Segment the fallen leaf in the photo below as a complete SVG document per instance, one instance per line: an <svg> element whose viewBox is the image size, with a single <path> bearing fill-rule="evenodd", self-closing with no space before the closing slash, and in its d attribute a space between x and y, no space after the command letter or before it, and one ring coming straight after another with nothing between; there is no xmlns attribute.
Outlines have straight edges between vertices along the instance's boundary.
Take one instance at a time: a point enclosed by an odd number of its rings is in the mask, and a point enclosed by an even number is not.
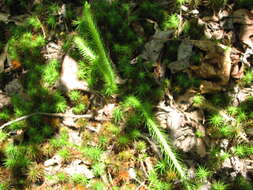
<svg viewBox="0 0 253 190"><path fill-rule="evenodd" d="M78 63L72 58L68 55L65 55L64 59L63 59L61 75L60 80L63 90L68 91L66 92L73 90L82 90L87 91L89 90L88 85L86 81L82 81L78 79Z"/></svg>
<svg viewBox="0 0 253 190"><path fill-rule="evenodd" d="M154 63L158 61L161 51L164 46L164 44L169 38L173 34L174 30L170 30L164 31L160 30L157 23L154 21L149 20L149 22L150 22L154 24L155 33L151 38L151 40L144 45L144 49L141 54L140 57L146 60L148 60L154 62Z"/></svg>
<svg viewBox="0 0 253 190"><path fill-rule="evenodd" d="M5 45L4 49L0 56L0 72L1 74L4 70L4 63L7 57L7 51L8 47L9 46Z"/></svg>
<svg viewBox="0 0 253 190"><path fill-rule="evenodd" d="M206 155L207 154L205 145L202 139L201 138L197 138L196 145L196 151L200 156L201 157L205 157Z"/></svg>
<svg viewBox="0 0 253 190"><path fill-rule="evenodd" d="M203 80L201 83L200 88L201 94L204 94L214 92L218 92L222 90L223 88L219 85L216 83L208 81Z"/></svg>
<svg viewBox="0 0 253 190"><path fill-rule="evenodd" d="M206 40L198 40L200 41L191 40L191 43L195 46L206 52L206 55L201 62L200 66L192 66L191 69L199 76L205 79L210 80L215 79L219 79L219 82L217 82L217 85L226 85L228 82L230 78L231 66L232 68L230 54L231 56L231 48L227 47L222 44ZM211 90L211 88L208 89ZM218 88L215 89L218 90Z"/></svg>
<svg viewBox="0 0 253 190"><path fill-rule="evenodd" d="M183 41L180 45L178 49L177 56L177 61L170 63L168 67L172 73L177 73L175 72L181 71L189 67L189 61L192 54L192 44L186 41Z"/></svg>
<svg viewBox="0 0 253 190"><path fill-rule="evenodd" d="M246 44L253 49L253 43L251 38L253 33L253 15L252 11L250 11L246 9L239 9L233 12L233 23L241 24L242 25L240 31L239 37L241 41L242 42Z"/></svg>
<svg viewBox="0 0 253 190"><path fill-rule="evenodd" d="M235 78L236 79L241 79L243 77L244 73L244 64L243 64L239 62L238 63L232 66L231 73L231 77Z"/></svg>

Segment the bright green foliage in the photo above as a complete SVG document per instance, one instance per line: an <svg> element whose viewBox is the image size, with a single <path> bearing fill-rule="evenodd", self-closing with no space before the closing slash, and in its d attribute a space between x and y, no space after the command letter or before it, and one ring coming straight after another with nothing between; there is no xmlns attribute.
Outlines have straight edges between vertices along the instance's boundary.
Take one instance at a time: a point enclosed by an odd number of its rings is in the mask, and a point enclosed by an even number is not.
<svg viewBox="0 0 253 190"><path fill-rule="evenodd" d="M107 128L111 133L115 135L119 135L119 134L121 130L118 126L111 124L110 123L107 127Z"/></svg>
<svg viewBox="0 0 253 190"><path fill-rule="evenodd" d="M239 111L237 116L236 119L238 122L242 122L246 120L247 120L247 116L245 112L243 111Z"/></svg>
<svg viewBox="0 0 253 190"><path fill-rule="evenodd" d="M228 189L228 185L220 181L216 181L218 182L213 183L211 189L212 190L227 190Z"/></svg>
<svg viewBox="0 0 253 190"><path fill-rule="evenodd" d="M67 107L67 102L65 101L60 101L55 104L55 108L56 112L65 112Z"/></svg>
<svg viewBox="0 0 253 190"><path fill-rule="evenodd" d="M65 161L69 159L70 159L71 155L70 151L66 148L62 148L64 149L60 149L57 153L59 155L64 159L62 160L66 160Z"/></svg>
<svg viewBox="0 0 253 190"><path fill-rule="evenodd" d="M56 178L59 183L63 183L67 181L68 179L68 178L67 174L63 173L64 172L60 172L58 173L57 173L55 177L56 177Z"/></svg>
<svg viewBox="0 0 253 190"><path fill-rule="evenodd" d="M168 145L168 140L159 128L159 127L153 119L149 109L148 108L147 110L148 106L143 106L146 104L142 104L138 99L133 96L130 96L124 101L123 106L126 107L132 107L136 109L142 113L143 120L144 120L146 125L148 128L151 135L156 139L164 153L165 157L166 158L168 163L168 167L171 168L175 169L178 173L183 182L187 189L191 189L187 181L187 176L185 173L183 164L179 162L176 155L169 144Z"/></svg>
<svg viewBox="0 0 253 190"><path fill-rule="evenodd" d="M234 127L229 125L224 125L220 127L219 130L220 134L226 137L232 137L235 133Z"/></svg>
<svg viewBox="0 0 253 190"><path fill-rule="evenodd" d="M29 17L27 20L27 24L31 26L36 29L39 29L41 26L41 24L38 18L34 17Z"/></svg>
<svg viewBox="0 0 253 190"><path fill-rule="evenodd" d="M204 181L210 177L211 176L211 172L206 168L201 166L200 165L197 169L195 174L197 179L200 181Z"/></svg>
<svg viewBox="0 0 253 190"><path fill-rule="evenodd" d="M104 163L103 162L100 162L93 164L92 167L93 174L96 176L100 176L104 174L105 172L105 167L106 167Z"/></svg>
<svg viewBox="0 0 253 190"><path fill-rule="evenodd" d="M172 189L171 184L163 182L159 180L157 175L155 171L151 171L149 174L148 179L150 183L148 187L149 189L156 190L170 190Z"/></svg>
<svg viewBox="0 0 253 190"><path fill-rule="evenodd" d="M86 147L81 147L80 151L82 152L83 156L87 157L94 161L100 161L101 157L102 157L103 151L98 147L94 147L84 146Z"/></svg>
<svg viewBox="0 0 253 190"><path fill-rule="evenodd" d="M141 137L141 131L137 129L133 129L132 131L131 129L130 136L132 139L136 140Z"/></svg>
<svg viewBox="0 0 253 190"><path fill-rule="evenodd" d="M248 147L244 145L236 145L238 146L234 147L234 151L235 155L239 156L240 157L248 156L247 155L247 149Z"/></svg>
<svg viewBox="0 0 253 190"><path fill-rule="evenodd" d="M0 142L1 144L4 140L5 142L6 137L7 139L7 134L1 130L0 131Z"/></svg>
<svg viewBox="0 0 253 190"><path fill-rule="evenodd" d="M177 29L179 25L180 21L178 16L176 15L178 14L173 14L169 16L167 16L167 17L163 24L163 28L164 30L173 29Z"/></svg>
<svg viewBox="0 0 253 190"><path fill-rule="evenodd" d="M253 73L251 71L247 71L242 79L243 83L248 86L249 85L252 83L253 79Z"/></svg>
<svg viewBox="0 0 253 190"><path fill-rule="evenodd" d="M80 92L76 90L72 90L72 92L71 90L69 94L68 94L71 101L78 102L76 101L80 100L81 96Z"/></svg>
<svg viewBox="0 0 253 190"><path fill-rule="evenodd" d="M73 111L75 114L79 114L83 113L86 109L86 105L84 103L81 103L77 104L77 105L73 107Z"/></svg>
<svg viewBox="0 0 253 190"><path fill-rule="evenodd" d="M178 3L181 4L181 5L186 3L190 1L188 0L177 0Z"/></svg>
<svg viewBox="0 0 253 190"><path fill-rule="evenodd" d="M106 189L105 185L101 182L99 181L95 181L97 182L93 182L91 185L91 189L94 190L105 190Z"/></svg>
<svg viewBox="0 0 253 190"><path fill-rule="evenodd" d="M199 105L203 104L205 99L204 98L203 96L198 94L197 96L196 94L193 98L193 100L192 100L194 105Z"/></svg>
<svg viewBox="0 0 253 190"><path fill-rule="evenodd" d="M86 2L84 6L83 15L77 23L80 33L84 32L84 30L88 30L88 32L90 35L90 41L85 42L82 38L78 37L75 37L74 41L79 49L80 49L83 56L87 59L91 61L100 72L102 74L105 84L104 90L105 94L110 95L111 95L116 92L117 89L116 78L115 74L111 66L112 65L110 60L107 55L99 33L98 31L95 23L90 9L90 5ZM87 44L88 44L92 42L94 46L95 44L94 51L96 52L96 56L92 51ZM85 25L86 27L82 26Z"/></svg>
<svg viewBox="0 0 253 190"><path fill-rule="evenodd" d="M118 139L119 145L124 146L126 146L130 141L130 139L128 135L122 135L118 137Z"/></svg>
<svg viewBox="0 0 253 190"><path fill-rule="evenodd" d="M137 151L141 152L145 152L147 148L147 146L145 142L143 141L138 141L135 143L135 147Z"/></svg>
<svg viewBox="0 0 253 190"><path fill-rule="evenodd" d="M80 174L73 174L71 177L71 181L75 184L80 184L84 185L88 184L88 180L84 175Z"/></svg>
<svg viewBox="0 0 253 190"><path fill-rule="evenodd" d="M42 80L45 84L47 86L51 86L56 82L60 75L59 72L60 65L58 61L53 59L54 60L50 60L50 62L46 64L42 71Z"/></svg>
<svg viewBox="0 0 253 190"><path fill-rule="evenodd" d="M9 117L9 113L8 109L3 109L0 113L0 119L4 120L8 120L10 116Z"/></svg>
<svg viewBox="0 0 253 190"><path fill-rule="evenodd" d="M165 160L162 160L158 161L158 162L155 166L155 170L162 174L165 173L168 168L167 167L167 161Z"/></svg>
<svg viewBox="0 0 253 190"><path fill-rule="evenodd" d="M55 28L57 23L56 18L55 16L50 16L47 18L47 22L48 26L49 26L54 29Z"/></svg>
<svg viewBox="0 0 253 190"><path fill-rule="evenodd" d="M5 153L6 157L4 161L4 165L8 168L12 169L23 168L29 165L30 163L30 162L25 156L25 151L24 147L20 146L16 146L12 144L9 144L5 150Z"/></svg>
<svg viewBox="0 0 253 190"><path fill-rule="evenodd" d="M223 125L224 120L221 115L217 114L213 114L209 119L209 123L213 126L217 127L221 125L222 123Z"/></svg>
<svg viewBox="0 0 253 190"><path fill-rule="evenodd" d="M123 118L123 113L120 107L118 107L114 109L113 112L113 120L115 124L118 124Z"/></svg>
<svg viewBox="0 0 253 190"><path fill-rule="evenodd" d="M67 131L63 130L58 137L54 138L51 139L50 142L51 145L56 148L62 148L64 146L68 145L68 140L69 136Z"/></svg>
<svg viewBox="0 0 253 190"><path fill-rule="evenodd" d="M74 37L74 42L81 53L83 57L91 62L94 62L96 58L95 54L81 37L77 36Z"/></svg>
<svg viewBox="0 0 253 190"><path fill-rule="evenodd" d="M239 110L238 107L233 106L229 106L227 109L228 114L232 115L230 116L236 116L234 115L238 114Z"/></svg>
<svg viewBox="0 0 253 190"><path fill-rule="evenodd" d="M199 138L205 137L204 136L204 135L202 131L198 130L195 132L195 135Z"/></svg>

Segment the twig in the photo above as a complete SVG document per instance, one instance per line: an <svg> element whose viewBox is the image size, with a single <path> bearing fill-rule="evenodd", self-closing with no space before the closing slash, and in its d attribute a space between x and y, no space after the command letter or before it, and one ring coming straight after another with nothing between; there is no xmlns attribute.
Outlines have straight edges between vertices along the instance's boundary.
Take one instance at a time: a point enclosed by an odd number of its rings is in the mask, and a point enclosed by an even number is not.
<svg viewBox="0 0 253 190"><path fill-rule="evenodd" d="M92 118L93 116L92 114L78 115L70 114L54 113L37 112L34 113L30 114L29 114L18 118L8 122L0 126L0 130L1 130L5 127L17 122L28 118L35 115L43 115L47 116L60 117L64 117L81 118Z"/></svg>

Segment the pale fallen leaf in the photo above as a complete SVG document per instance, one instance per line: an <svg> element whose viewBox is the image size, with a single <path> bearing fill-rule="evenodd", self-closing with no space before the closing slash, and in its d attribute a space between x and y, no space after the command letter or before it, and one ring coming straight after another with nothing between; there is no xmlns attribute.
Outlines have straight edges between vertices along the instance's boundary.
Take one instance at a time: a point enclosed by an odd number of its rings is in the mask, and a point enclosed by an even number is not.
<svg viewBox="0 0 253 190"><path fill-rule="evenodd" d="M67 91L76 90L82 90L87 91L89 90L88 85L86 81L82 81L78 79L78 63L72 58L68 55L65 55L64 59L63 59L61 76L60 79L61 85L62 83L63 90Z"/></svg>
<svg viewBox="0 0 253 190"><path fill-rule="evenodd" d="M177 61L170 63L169 66L168 66L172 73L173 73L184 70L185 69L189 67L189 61L192 54L192 49L193 45L190 43L186 41L183 41L180 45L178 49L177 56Z"/></svg>
<svg viewBox="0 0 253 190"><path fill-rule="evenodd" d="M83 160L75 160L71 162L67 167L63 169L68 175L72 176L76 174L80 174L85 176L88 179L94 178L94 176L93 172L89 169L88 168L82 161Z"/></svg>
<svg viewBox="0 0 253 190"><path fill-rule="evenodd" d="M158 61L161 51L164 46L164 43L170 38L174 31L172 30L163 31L159 29L158 24L154 21L149 20L149 22L150 22L154 24L155 33L152 37L151 40L144 45L144 49L141 54L140 57L146 60L148 60L154 62Z"/></svg>

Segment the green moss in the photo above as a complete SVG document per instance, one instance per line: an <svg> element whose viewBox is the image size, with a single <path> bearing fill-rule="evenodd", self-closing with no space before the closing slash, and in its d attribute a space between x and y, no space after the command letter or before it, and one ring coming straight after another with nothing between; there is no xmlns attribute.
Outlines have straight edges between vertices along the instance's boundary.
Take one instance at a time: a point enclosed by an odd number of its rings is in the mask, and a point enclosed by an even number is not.
<svg viewBox="0 0 253 190"><path fill-rule="evenodd" d="M90 158L93 161L99 161L101 158L103 153L102 149L98 148L100 147L96 147L84 146L86 147L81 147L80 151L82 152L83 156Z"/></svg>
<svg viewBox="0 0 253 190"><path fill-rule="evenodd" d="M84 175L80 174L74 174L71 176L71 180L75 185L78 184L87 185L88 184L88 180Z"/></svg>
<svg viewBox="0 0 253 190"><path fill-rule="evenodd" d="M100 176L104 174L105 173L105 169L106 167L104 163L103 162L100 162L93 164L92 167L93 174L96 176Z"/></svg>
<svg viewBox="0 0 253 190"><path fill-rule="evenodd" d="M10 118L10 113L8 109L6 108L4 108L0 113L0 119L6 121Z"/></svg>
<svg viewBox="0 0 253 190"><path fill-rule="evenodd" d="M80 114L85 112L87 108L85 104L81 103L77 104L77 105L73 107L73 112L76 114Z"/></svg>
<svg viewBox="0 0 253 190"><path fill-rule="evenodd" d="M163 30L173 29L177 29L179 26L180 21L178 16L176 15L178 14L173 14L168 16L167 16L163 24Z"/></svg>
<svg viewBox="0 0 253 190"><path fill-rule="evenodd" d="M8 168L13 169L23 168L29 165L30 163L30 159L29 161L25 155L25 151L24 147L20 146L12 145L14 144L9 144L5 150L5 153L6 157L4 161L4 165Z"/></svg>
<svg viewBox="0 0 253 190"><path fill-rule="evenodd" d="M72 90L71 92L70 90L69 96L70 100L74 102L76 102L80 100L81 99L81 95L80 92L76 90Z"/></svg>
<svg viewBox="0 0 253 190"><path fill-rule="evenodd" d="M228 185L221 181L216 181L218 182L213 183L211 189L212 190L227 190L228 189Z"/></svg>
<svg viewBox="0 0 253 190"><path fill-rule="evenodd" d="M209 119L209 123L213 126L217 127L222 125L224 121L224 120L221 115L217 114L213 114Z"/></svg>
<svg viewBox="0 0 253 190"><path fill-rule="evenodd" d="M211 172L205 167L200 166L196 169L196 173L195 173L197 180L201 181L205 181L206 180L211 176Z"/></svg>

